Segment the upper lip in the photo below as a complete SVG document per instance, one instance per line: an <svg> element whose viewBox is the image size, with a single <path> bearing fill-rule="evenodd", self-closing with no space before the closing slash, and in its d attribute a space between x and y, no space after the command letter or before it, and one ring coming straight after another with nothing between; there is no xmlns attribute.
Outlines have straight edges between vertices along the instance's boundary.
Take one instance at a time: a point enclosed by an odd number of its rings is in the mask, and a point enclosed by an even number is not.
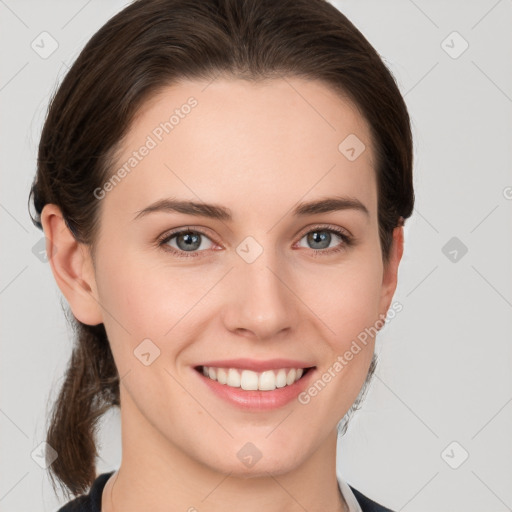
<svg viewBox="0 0 512 512"><path fill-rule="evenodd" d="M209 361L201 363L199 366L222 368L235 368L251 370L257 372L275 369L290 368L309 368L314 366L314 365L306 361L287 359L281 358L265 360L259 360L244 358L237 359L232 359Z"/></svg>

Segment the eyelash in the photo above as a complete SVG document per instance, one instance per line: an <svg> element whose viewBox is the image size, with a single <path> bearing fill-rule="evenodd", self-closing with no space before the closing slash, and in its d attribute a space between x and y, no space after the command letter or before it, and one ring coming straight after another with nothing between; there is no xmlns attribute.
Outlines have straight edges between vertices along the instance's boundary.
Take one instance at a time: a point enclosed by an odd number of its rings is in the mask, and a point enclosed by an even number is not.
<svg viewBox="0 0 512 512"><path fill-rule="evenodd" d="M334 233L342 239L342 244L334 248L324 249L311 249L313 257L328 255L340 252L353 245L353 237L349 235L344 231L334 226L326 225L320 225L314 227L300 236L299 241L305 236L313 232L324 231ZM192 227L169 232L168 232L159 237L156 244L165 251L169 252L183 258L200 256L200 253L205 252L205 250L199 251L179 251L167 245L168 242L178 235L188 233L199 234L207 238L211 239L208 235L199 229L195 229Z"/></svg>

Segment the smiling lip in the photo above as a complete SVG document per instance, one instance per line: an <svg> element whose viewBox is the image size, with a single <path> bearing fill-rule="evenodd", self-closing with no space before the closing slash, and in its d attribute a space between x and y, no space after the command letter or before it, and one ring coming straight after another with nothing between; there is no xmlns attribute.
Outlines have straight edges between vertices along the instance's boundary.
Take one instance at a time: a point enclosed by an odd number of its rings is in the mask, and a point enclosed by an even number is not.
<svg viewBox="0 0 512 512"><path fill-rule="evenodd" d="M262 372L267 370L293 368L301 368L306 369L315 366L310 362L288 359L257 360L244 358L240 358L238 359L220 360L203 362L198 366L203 366L221 368L234 368L251 370L257 372Z"/></svg>
<svg viewBox="0 0 512 512"><path fill-rule="evenodd" d="M253 412L264 411L280 408L296 399L299 394L305 390L316 373L316 367L309 362L286 359L276 359L261 361L246 359L232 359L205 362L201 365L194 367L194 372L201 380L214 394L230 404L240 409ZM257 372L285 368L301 368L305 370L303 376L293 384L270 391L254 390L246 390L222 384L203 375L201 371L202 366L221 368L233 368L251 370Z"/></svg>

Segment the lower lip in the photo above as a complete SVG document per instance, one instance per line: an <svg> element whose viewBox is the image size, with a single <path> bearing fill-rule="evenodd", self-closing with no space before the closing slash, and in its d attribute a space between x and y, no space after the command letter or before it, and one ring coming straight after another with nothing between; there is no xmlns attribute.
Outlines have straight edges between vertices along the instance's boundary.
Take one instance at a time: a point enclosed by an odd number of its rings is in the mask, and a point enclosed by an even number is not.
<svg viewBox="0 0 512 512"><path fill-rule="evenodd" d="M259 411L276 409L282 407L295 399L307 386L312 377L315 372L315 368L310 368L306 374L292 385L288 385L282 388L277 388L273 391L245 390L222 384L205 376L196 370L193 370L198 376L215 394L231 404L242 409Z"/></svg>

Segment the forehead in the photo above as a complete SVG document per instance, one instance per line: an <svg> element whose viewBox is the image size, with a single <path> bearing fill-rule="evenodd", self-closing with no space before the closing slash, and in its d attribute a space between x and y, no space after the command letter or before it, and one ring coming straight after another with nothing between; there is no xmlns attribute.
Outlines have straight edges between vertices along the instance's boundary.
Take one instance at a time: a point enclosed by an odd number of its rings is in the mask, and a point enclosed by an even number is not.
<svg viewBox="0 0 512 512"><path fill-rule="evenodd" d="M124 167L123 177L107 197L107 202L129 214L146 207L149 202L168 197L225 204L236 213L238 207L263 215L273 204L277 213L303 199L310 199L334 193L358 197L371 211L376 209L376 189L373 148L368 125L356 107L322 82L291 77L254 82L238 79L218 78L213 81L183 81L162 89L145 103L134 118L130 128L120 147L113 173Z"/></svg>

